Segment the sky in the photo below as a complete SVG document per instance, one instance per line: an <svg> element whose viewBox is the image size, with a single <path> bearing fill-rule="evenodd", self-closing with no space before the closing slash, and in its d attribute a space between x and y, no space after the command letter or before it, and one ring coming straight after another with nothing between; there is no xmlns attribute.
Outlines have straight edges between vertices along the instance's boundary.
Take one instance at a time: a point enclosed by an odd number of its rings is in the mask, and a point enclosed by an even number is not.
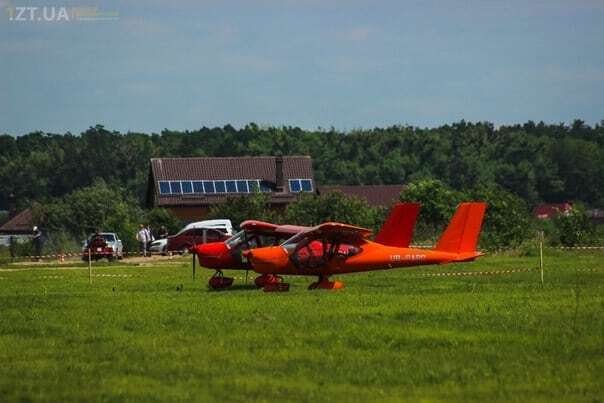
<svg viewBox="0 0 604 403"><path fill-rule="evenodd" d="M162 129L187 130L230 124L238 128L252 121L260 125L290 125L309 129L334 127L340 130L389 126L394 124L433 127L462 120L491 122L496 125L522 123L530 120L557 123L581 119L592 125L604 120L604 0L410 1L298 0L232 1L187 0L61 1L0 0L0 133L19 135L38 130L56 133L79 133L98 123L111 130L160 133Z"/></svg>

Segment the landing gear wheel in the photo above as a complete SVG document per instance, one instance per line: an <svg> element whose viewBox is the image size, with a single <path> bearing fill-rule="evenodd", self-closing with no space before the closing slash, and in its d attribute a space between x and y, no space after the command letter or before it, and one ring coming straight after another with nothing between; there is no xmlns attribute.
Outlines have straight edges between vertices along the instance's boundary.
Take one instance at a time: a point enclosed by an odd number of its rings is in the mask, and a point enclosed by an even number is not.
<svg viewBox="0 0 604 403"><path fill-rule="evenodd" d="M266 281L263 286L263 292L282 292L289 291L289 283L284 283L282 277L277 275L267 274Z"/></svg>
<svg viewBox="0 0 604 403"><path fill-rule="evenodd" d="M262 274L262 275L255 278L254 280L254 284L259 288L263 288L265 285L275 283L282 281L282 277L276 276L272 274Z"/></svg>
<svg viewBox="0 0 604 403"><path fill-rule="evenodd" d="M308 288L309 290L320 289L340 289L344 287L343 283L339 281L329 281L328 277L326 276L320 275L318 281L316 282L311 283Z"/></svg>
<svg viewBox="0 0 604 403"><path fill-rule="evenodd" d="M234 280L233 278L229 277L225 277L222 271L216 271L216 273L210 278L209 283L209 287L212 289L216 290L225 289L231 286Z"/></svg>

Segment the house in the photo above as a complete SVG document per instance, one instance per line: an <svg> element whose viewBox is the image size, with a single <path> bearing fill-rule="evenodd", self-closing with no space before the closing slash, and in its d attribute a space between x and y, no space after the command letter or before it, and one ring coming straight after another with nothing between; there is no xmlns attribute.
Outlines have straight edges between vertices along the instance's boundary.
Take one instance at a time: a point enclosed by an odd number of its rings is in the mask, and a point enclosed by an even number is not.
<svg viewBox="0 0 604 403"><path fill-rule="evenodd" d="M270 205L276 208L282 208L296 199L296 195L302 192L316 192L311 158L307 156L257 156L253 157L213 157L191 158L151 158L146 200L148 207L160 207L169 209L178 217L187 222L203 219L212 206L225 201L229 197L248 194L258 191L270 193Z"/></svg>
<svg viewBox="0 0 604 403"><path fill-rule="evenodd" d="M35 225L33 221L33 216L31 208L27 208L14 216L1 226L0 227L0 244L4 245L8 245L10 241L10 237L14 237L18 241L22 241L29 240L33 234L33 226Z"/></svg>
<svg viewBox="0 0 604 403"><path fill-rule="evenodd" d="M536 206L533 210L533 216L539 219L551 219L560 214L568 214L572 208L572 203L568 202L564 203L557 203L541 204Z"/></svg>
<svg viewBox="0 0 604 403"><path fill-rule="evenodd" d="M395 202L399 200L399 197L404 187L403 185L361 185L357 186L318 186L318 194L325 194L333 192L340 192L348 196L354 196L366 200L368 204L374 207L390 207Z"/></svg>

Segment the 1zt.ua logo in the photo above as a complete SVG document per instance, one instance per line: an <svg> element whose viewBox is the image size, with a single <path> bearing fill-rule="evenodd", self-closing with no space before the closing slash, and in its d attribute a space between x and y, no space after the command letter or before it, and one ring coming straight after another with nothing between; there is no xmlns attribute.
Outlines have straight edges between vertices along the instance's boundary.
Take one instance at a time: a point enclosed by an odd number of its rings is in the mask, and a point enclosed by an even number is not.
<svg viewBox="0 0 604 403"><path fill-rule="evenodd" d="M51 6L35 7L27 6L29 7L9 6L5 8L10 21L25 22L41 21L50 22L70 21L70 17L66 7L57 7Z"/></svg>

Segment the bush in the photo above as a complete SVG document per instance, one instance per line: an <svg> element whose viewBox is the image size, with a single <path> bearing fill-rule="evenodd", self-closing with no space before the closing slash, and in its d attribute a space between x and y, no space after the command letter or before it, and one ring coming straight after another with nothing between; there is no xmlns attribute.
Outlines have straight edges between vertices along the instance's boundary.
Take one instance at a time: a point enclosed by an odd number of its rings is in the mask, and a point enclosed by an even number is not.
<svg viewBox="0 0 604 403"><path fill-rule="evenodd" d="M564 246L591 245L596 242L597 236L595 225L591 221L585 210L582 206L576 205L567 213L559 214L552 220L556 231L555 233L560 244Z"/></svg>

